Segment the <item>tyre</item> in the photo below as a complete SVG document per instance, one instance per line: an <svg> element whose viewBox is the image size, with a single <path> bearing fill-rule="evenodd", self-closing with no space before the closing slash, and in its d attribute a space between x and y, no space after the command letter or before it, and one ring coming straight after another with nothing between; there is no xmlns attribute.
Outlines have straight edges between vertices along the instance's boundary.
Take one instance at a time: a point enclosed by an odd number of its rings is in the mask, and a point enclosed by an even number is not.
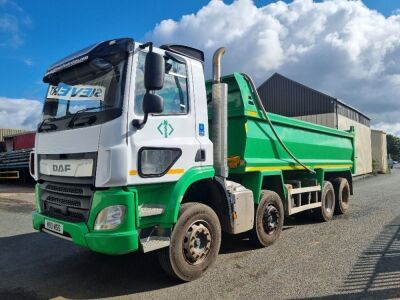
<svg viewBox="0 0 400 300"><path fill-rule="evenodd" d="M350 187L348 182L347 179L343 178L337 178L332 181L332 182L334 189L336 202L335 207L335 213L338 214L343 214L347 213L350 207L350 202L349 204L350 196Z"/></svg>
<svg viewBox="0 0 400 300"><path fill-rule="evenodd" d="M281 198L276 192L263 190L261 193L261 198L256 210L255 214L254 227L250 234L250 240L257 246L262 247L266 247L274 243L279 237L282 231L284 219L284 210Z"/></svg>
<svg viewBox="0 0 400 300"><path fill-rule="evenodd" d="M210 207L199 203L186 203L181 206L178 220L173 229L171 236L170 247L159 250L158 255L161 266L168 274L182 281L191 281L198 278L214 263L219 252L221 241L221 230L220 223L216 214Z"/></svg>
<svg viewBox="0 0 400 300"><path fill-rule="evenodd" d="M335 193L332 184L328 181L324 181L323 190L319 193L321 201L321 207L315 211L315 215L318 220L323 221L328 221L332 220L335 208Z"/></svg>

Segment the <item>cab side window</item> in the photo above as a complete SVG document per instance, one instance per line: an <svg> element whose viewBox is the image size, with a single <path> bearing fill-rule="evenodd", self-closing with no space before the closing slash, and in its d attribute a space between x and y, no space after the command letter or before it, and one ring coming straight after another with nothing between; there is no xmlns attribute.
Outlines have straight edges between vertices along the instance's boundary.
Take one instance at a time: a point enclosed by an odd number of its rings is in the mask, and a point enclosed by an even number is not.
<svg viewBox="0 0 400 300"><path fill-rule="evenodd" d="M179 114L188 114L188 99L187 76L187 69L185 64L168 57L169 58L165 58L165 74L164 85L162 89L155 93L163 98L164 108L162 115ZM141 51L138 55L138 61L136 70L135 91L135 99L134 110L136 115L143 115L142 104L143 97L146 91L144 85L144 68L146 53Z"/></svg>

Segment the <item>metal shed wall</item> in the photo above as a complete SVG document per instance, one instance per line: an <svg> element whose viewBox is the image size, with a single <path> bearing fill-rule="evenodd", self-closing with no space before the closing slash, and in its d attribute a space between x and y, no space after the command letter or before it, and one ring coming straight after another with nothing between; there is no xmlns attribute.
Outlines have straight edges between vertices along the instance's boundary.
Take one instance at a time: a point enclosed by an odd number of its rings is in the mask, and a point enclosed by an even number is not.
<svg viewBox="0 0 400 300"><path fill-rule="evenodd" d="M386 133L382 131L378 130L371 130L372 155L373 169L374 172L383 173L388 173L389 168L388 170L387 147L387 142Z"/></svg>
<svg viewBox="0 0 400 300"><path fill-rule="evenodd" d="M360 175L367 174L372 172L372 159L371 136L371 129L367 126L356 121L341 115L338 115L338 129L345 130L349 130L352 125L355 129L355 138L356 160L356 173L353 175Z"/></svg>

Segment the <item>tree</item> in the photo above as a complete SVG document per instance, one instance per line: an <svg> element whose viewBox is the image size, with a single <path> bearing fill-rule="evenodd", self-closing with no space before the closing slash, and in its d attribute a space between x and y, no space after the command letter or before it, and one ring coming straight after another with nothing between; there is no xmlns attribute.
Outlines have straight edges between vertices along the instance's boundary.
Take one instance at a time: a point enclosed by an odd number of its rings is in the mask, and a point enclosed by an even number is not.
<svg viewBox="0 0 400 300"><path fill-rule="evenodd" d="M400 138L389 134L387 136L387 150L388 154L390 154L392 159L398 161L399 161L400 155Z"/></svg>

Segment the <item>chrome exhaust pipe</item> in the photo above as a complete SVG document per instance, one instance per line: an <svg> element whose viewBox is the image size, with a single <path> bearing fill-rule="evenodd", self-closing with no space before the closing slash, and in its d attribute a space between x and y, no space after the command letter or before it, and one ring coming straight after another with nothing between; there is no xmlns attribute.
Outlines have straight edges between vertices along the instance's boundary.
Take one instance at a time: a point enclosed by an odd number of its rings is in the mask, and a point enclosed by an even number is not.
<svg viewBox="0 0 400 300"><path fill-rule="evenodd" d="M221 83L221 59L226 49L222 47L215 51L213 58L213 74L212 97L212 107L213 111L212 128L213 153L214 163L215 175L224 178L228 178L227 151L227 103L228 87L226 83Z"/></svg>
<svg viewBox="0 0 400 300"><path fill-rule="evenodd" d="M221 59L225 52L225 48L223 47L219 47L215 52L213 56L213 82L216 83L220 83L221 71Z"/></svg>

